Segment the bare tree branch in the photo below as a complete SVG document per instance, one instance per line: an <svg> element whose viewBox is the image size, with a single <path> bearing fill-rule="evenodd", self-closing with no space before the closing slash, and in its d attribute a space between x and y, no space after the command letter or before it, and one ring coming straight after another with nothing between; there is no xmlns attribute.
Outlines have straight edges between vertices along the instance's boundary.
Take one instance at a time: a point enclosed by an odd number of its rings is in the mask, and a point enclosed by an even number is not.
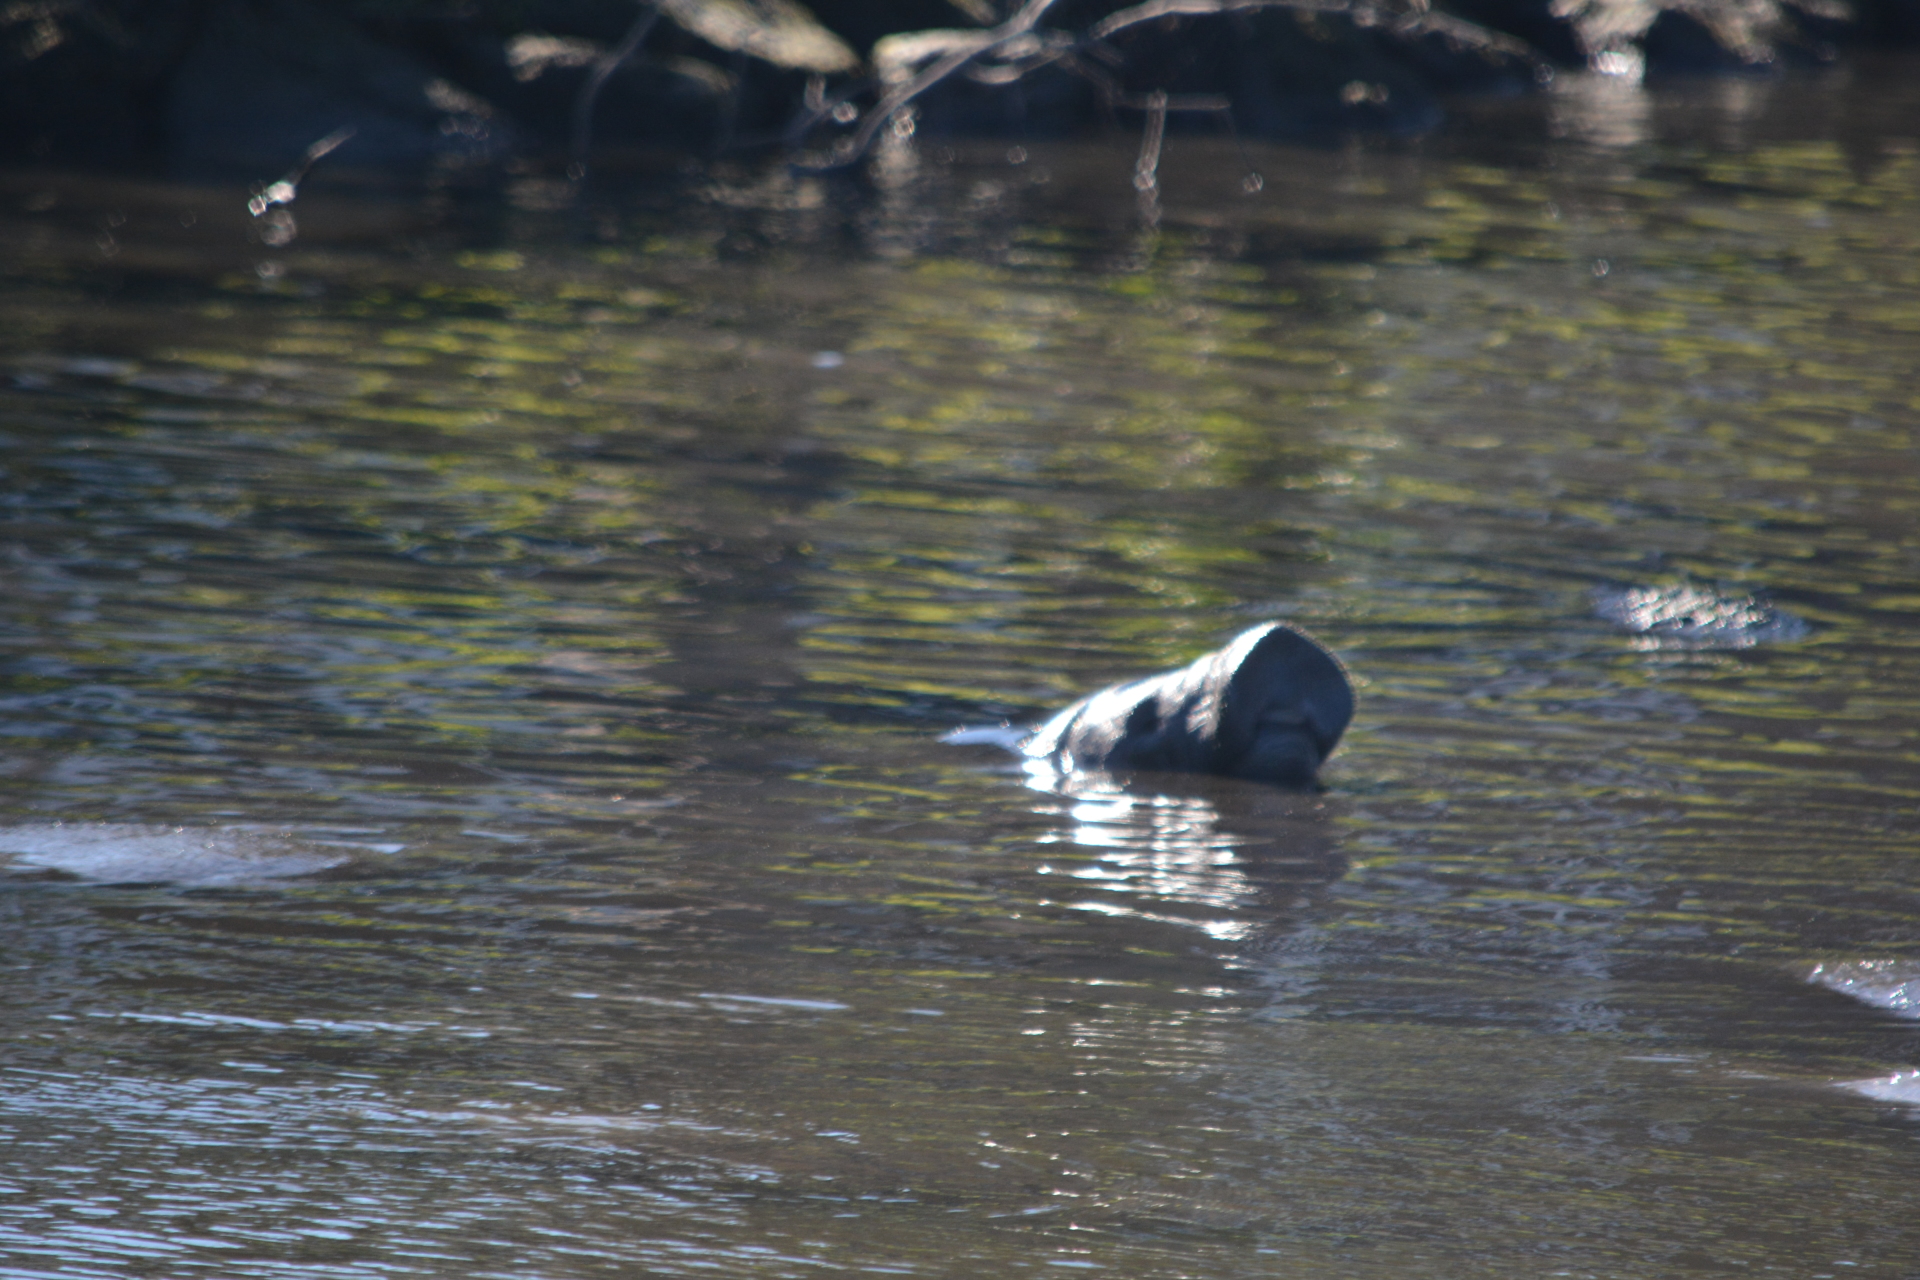
<svg viewBox="0 0 1920 1280"><path fill-rule="evenodd" d="M1430 0L1147 0L1108 15L1078 35L1035 28L1057 0L1029 0L1002 25L986 30L937 29L888 36L875 46L874 61L884 92L853 133L836 144L827 162L804 166L817 171L846 167L865 156L882 129L917 98L961 70L977 83L995 86L1010 85L1044 67L1055 64L1094 83L1110 105L1149 112L1149 130L1170 111L1231 112L1228 100L1216 95L1126 95L1115 78L1091 64L1090 58L1121 68L1124 59L1104 42L1125 30L1165 18L1198 17L1281 9L1299 12L1348 14L1364 26L1386 26L1399 35L1437 35L1463 47L1520 58L1538 67L1544 61L1526 42L1432 10ZM801 138L829 112L814 107L794 128L791 137Z"/></svg>
<svg viewBox="0 0 1920 1280"><path fill-rule="evenodd" d="M886 126L901 108L976 58L1030 38L1032 30L1057 0L1028 0L1018 12L999 26L983 32L957 31L916 32L916 37L927 50L944 46L944 51L927 67L888 90L866 116L857 132L836 147L835 161L821 168L841 167L855 162L868 150L880 129ZM903 67L912 64L903 56L897 64ZM905 54L920 52L896 46Z"/></svg>
<svg viewBox="0 0 1920 1280"><path fill-rule="evenodd" d="M1522 39L1432 9L1423 9L1401 16L1392 23L1393 29L1402 34L1431 34L1441 36L1458 46L1505 54L1524 60L1540 71L1548 65L1535 48Z"/></svg>
<svg viewBox="0 0 1920 1280"><path fill-rule="evenodd" d="M584 176L590 142L592 114L595 103L605 83L618 68L636 52L660 16L660 0L642 0L642 11L619 45L596 60L590 73L577 95L574 106L571 154L575 176Z"/></svg>
<svg viewBox="0 0 1920 1280"><path fill-rule="evenodd" d="M1136 164L1133 181L1135 188L1144 195L1158 191L1157 173L1168 105L1167 94L1157 91L1148 95L1146 127L1143 132L1141 148Z"/></svg>
<svg viewBox="0 0 1920 1280"><path fill-rule="evenodd" d="M1113 13L1090 28L1084 38L1088 40L1103 40L1126 28L1166 17L1211 15L1274 8L1283 8L1319 12L1350 12L1356 7L1345 0L1149 0L1144 3Z"/></svg>

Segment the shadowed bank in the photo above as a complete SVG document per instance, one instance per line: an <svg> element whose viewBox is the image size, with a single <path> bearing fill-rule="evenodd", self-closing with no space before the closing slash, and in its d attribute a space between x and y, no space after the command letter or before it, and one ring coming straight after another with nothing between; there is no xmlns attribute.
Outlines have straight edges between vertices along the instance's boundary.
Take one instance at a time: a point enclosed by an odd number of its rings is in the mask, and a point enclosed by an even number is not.
<svg viewBox="0 0 1920 1280"><path fill-rule="evenodd" d="M909 0L821 0L810 9L788 0L508 0L323 3L302 0L37 0L0 10L0 160L56 167L108 167L189 177L269 177L286 171L315 140L351 129L354 141L334 162L350 171L418 182L518 164L634 160L636 151L708 159L776 150L804 167L842 169L865 161L890 135L1040 139L1122 132L1139 140L1138 181L1151 187L1165 130L1323 142L1358 133L1407 137L1431 131L1463 97L1542 93L1558 73L1590 70L1635 84L1645 75L1766 76L1916 43L1920 19L1914 0L1596 0L1571 6L1528 0L1284 0Z"/></svg>

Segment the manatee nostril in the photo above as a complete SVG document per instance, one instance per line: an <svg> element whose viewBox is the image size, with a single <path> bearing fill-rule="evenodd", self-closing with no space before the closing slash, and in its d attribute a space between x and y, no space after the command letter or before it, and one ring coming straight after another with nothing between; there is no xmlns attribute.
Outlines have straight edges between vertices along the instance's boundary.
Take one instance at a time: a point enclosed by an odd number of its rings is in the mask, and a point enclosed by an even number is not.
<svg viewBox="0 0 1920 1280"><path fill-rule="evenodd" d="M1248 749L1230 768L1232 776L1255 780L1294 785L1311 783L1323 758L1319 743L1301 726L1263 731Z"/></svg>

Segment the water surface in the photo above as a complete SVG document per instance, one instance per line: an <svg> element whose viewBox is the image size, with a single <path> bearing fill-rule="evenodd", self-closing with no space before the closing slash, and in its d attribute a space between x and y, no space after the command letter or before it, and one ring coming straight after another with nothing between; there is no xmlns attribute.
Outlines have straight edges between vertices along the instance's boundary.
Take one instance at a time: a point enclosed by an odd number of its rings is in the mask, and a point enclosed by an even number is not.
<svg viewBox="0 0 1920 1280"><path fill-rule="evenodd" d="M1539 104L1483 104L1441 139L1305 153L1173 138L1154 201L1131 189L1131 144L897 150L864 186L731 165L671 181L612 173L584 194L530 173L497 194L445 174L424 197L310 183L291 242L261 244L243 190L0 175L0 412L6 557L0 811L6 1026L0 1054L0 1254L16 1276L973 1276L1077 1269L1143 1277L1910 1276L1920 1255L1915 831L1920 138L1910 66L1637 91L1578 80ZM1177 663L1273 616L1310 629L1350 665L1361 709L1319 795L1169 778L1037 792L1002 752L937 742L951 727L1027 720L1105 682ZM1629 592L1690 592L1793 625L1677 636L1603 606Z"/></svg>

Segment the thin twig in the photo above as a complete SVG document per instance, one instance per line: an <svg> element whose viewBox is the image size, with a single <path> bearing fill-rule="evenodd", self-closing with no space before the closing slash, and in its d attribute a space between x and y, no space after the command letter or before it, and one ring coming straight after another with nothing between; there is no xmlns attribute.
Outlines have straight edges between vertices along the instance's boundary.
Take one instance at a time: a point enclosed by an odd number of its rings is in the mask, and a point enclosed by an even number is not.
<svg viewBox="0 0 1920 1280"><path fill-rule="evenodd" d="M861 92L864 86L857 83L830 96L826 93L824 76L810 76L803 100L804 111L792 121L782 134L789 150L797 150L802 145L807 134L822 120L835 114L839 108Z"/></svg>
<svg viewBox="0 0 1920 1280"><path fill-rule="evenodd" d="M1126 28L1165 17L1196 16L1273 8L1283 8L1321 12L1350 12L1358 6L1343 0L1149 0L1144 3L1112 13L1089 29L1084 38L1089 41L1103 40Z"/></svg>
<svg viewBox="0 0 1920 1280"><path fill-rule="evenodd" d="M857 132L837 147L838 159L833 163L813 167L821 169L839 168L857 161L869 148L877 135L905 105L973 60L1027 36L1057 0L1027 0L1020 10L1005 22L941 56L906 82L888 91L868 113Z"/></svg>
<svg viewBox="0 0 1920 1280"><path fill-rule="evenodd" d="M357 135L357 126L345 125L310 145L304 154L302 163L295 171L290 180L296 183L303 178L313 165Z"/></svg>
<svg viewBox="0 0 1920 1280"><path fill-rule="evenodd" d="M1091 65L1094 58L1120 68L1125 60L1104 42L1124 30L1163 18L1217 15L1274 9L1350 15L1365 25L1389 25L1400 35L1437 35L1460 45L1523 58L1537 69L1544 65L1538 53L1523 41L1432 10L1430 0L1150 0L1109 14L1078 36L1034 29L1057 0L1028 0L1015 15L999 26L982 32L948 31L921 33L923 54L936 55L918 71L885 91L855 132L835 145L830 161L800 166L817 172L848 167L866 155L880 131L914 100L963 68L983 84L1010 85L1048 65L1057 65L1096 84L1107 104L1158 113L1163 131L1166 111L1226 111L1232 129L1229 103L1213 95L1139 97L1122 93L1113 77ZM789 134L796 144L829 113L811 105ZM995 54L1003 55L999 65L984 68L971 65ZM1263 182L1250 168L1246 188L1257 191ZM1155 167L1149 165L1145 177L1154 182ZM911 53L902 60L910 66L915 59Z"/></svg>
<svg viewBox="0 0 1920 1280"><path fill-rule="evenodd" d="M1401 17L1394 22L1394 29L1402 34L1436 34L1457 45L1506 54L1525 60L1537 70L1549 66L1536 50L1524 40L1450 15L1428 10L1417 10Z"/></svg>
<svg viewBox="0 0 1920 1280"><path fill-rule="evenodd" d="M592 113L598 96L606 82L619 67L637 51L660 15L660 0L642 0L642 12L619 45L597 59L576 98L574 106L571 154L573 177L584 177L590 141Z"/></svg>
<svg viewBox="0 0 1920 1280"><path fill-rule="evenodd" d="M1164 91L1155 91L1147 97L1147 117L1143 133L1140 152L1136 162L1133 182L1136 189L1145 196L1158 190L1157 171L1164 134L1168 100Z"/></svg>
<svg viewBox="0 0 1920 1280"><path fill-rule="evenodd" d="M249 212L257 219L273 206L291 204L296 197L298 186L316 163L358 134L354 125L345 125L307 147L300 163L279 179L258 190L248 202Z"/></svg>
<svg viewBox="0 0 1920 1280"><path fill-rule="evenodd" d="M1265 178L1255 167L1237 127L1232 108L1229 104L1221 110L1221 119L1235 147L1243 166L1242 190L1245 194L1256 195L1264 189Z"/></svg>
<svg viewBox="0 0 1920 1280"><path fill-rule="evenodd" d="M1117 11L1087 30L1085 41L1102 41L1127 28L1166 17L1210 15L1281 8L1307 12L1348 13L1363 21L1386 22L1401 35L1434 34L1472 48L1512 55L1539 66L1542 57L1526 41L1432 9L1427 0L1400 0L1400 4L1384 6L1353 0L1149 0L1130 8ZM1391 18L1382 8L1404 10Z"/></svg>
<svg viewBox="0 0 1920 1280"><path fill-rule="evenodd" d="M906 105L968 64L1021 41L1031 41L1034 27L1057 0L1028 0L1016 14L1000 25L985 32L954 32L950 49L903 83L888 90L863 119L859 130L836 145L832 161L803 167L818 171L845 168L864 156L879 133ZM996 83L1010 83L1056 61L1079 62L1073 55L1082 49L1097 52L1100 42L1117 31L1161 17L1279 7L1320 11L1350 11L1350 0L1152 0L1112 15L1078 38L1067 37L1043 42L1035 53L1019 60L1016 65L987 78ZM801 136L825 114L815 111L794 131Z"/></svg>

